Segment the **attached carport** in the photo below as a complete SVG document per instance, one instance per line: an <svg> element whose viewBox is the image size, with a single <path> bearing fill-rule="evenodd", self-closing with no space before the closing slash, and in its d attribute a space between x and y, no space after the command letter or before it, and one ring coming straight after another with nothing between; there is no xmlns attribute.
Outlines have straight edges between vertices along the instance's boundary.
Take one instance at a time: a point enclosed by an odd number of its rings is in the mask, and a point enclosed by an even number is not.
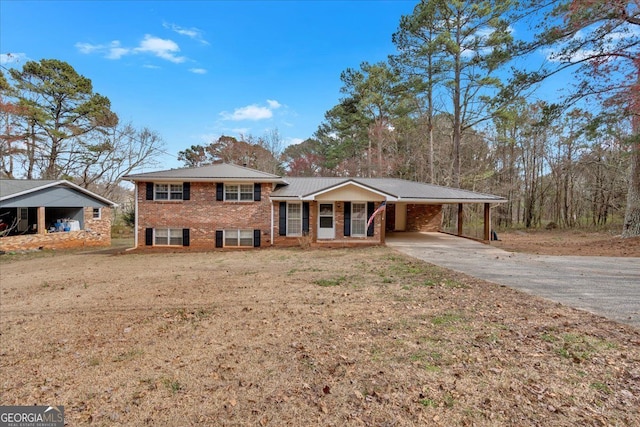
<svg viewBox="0 0 640 427"><path fill-rule="evenodd" d="M482 225L482 239L486 241L491 240L491 208L498 204L508 202L505 198L494 195L453 188L398 179L371 178L358 180L387 194L392 195L393 199L387 198L387 206L385 231L389 233L393 232L442 231L442 212L444 206L453 205L457 210L455 235L464 236L465 219L464 210L464 205L481 205L483 210Z"/></svg>

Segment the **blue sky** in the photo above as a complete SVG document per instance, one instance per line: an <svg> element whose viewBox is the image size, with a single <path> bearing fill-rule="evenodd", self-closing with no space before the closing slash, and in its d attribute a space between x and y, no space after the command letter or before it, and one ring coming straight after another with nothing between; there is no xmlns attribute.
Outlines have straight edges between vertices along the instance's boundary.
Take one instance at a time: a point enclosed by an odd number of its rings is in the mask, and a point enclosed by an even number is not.
<svg viewBox="0 0 640 427"><path fill-rule="evenodd" d="M138 128L147 127L159 133L165 142L168 155L163 159L164 167L179 167L177 152L194 144L206 144L221 135L261 135L276 128L287 144L299 142L313 135L327 110L337 104L340 98L340 73L348 67L357 68L362 61L375 62L384 60L395 50L390 38L396 30L401 16L411 13L417 1L57 1L1 0L0 5L0 50L2 66L20 68L27 61L53 58L68 62L76 71L92 80L95 91L110 98L113 109L123 122L131 122Z"/></svg>

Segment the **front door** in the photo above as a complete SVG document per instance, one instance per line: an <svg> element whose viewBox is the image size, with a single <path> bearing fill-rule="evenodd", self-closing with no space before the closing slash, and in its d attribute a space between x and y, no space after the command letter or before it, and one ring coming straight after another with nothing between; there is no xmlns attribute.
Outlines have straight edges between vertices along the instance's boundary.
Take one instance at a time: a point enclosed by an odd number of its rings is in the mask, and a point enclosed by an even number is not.
<svg viewBox="0 0 640 427"><path fill-rule="evenodd" d="M334 206L333 203L319 203L318 228L318 239L333 239L335 236Z"/></svg>

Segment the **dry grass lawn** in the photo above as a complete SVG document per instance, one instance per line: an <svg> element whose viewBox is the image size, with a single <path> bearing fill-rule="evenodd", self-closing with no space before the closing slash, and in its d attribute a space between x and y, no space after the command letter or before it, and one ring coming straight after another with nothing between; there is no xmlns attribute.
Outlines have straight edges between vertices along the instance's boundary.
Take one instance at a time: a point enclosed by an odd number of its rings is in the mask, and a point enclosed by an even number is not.
<svg viewBox="0 0 640 427"><path fill-rule="evenodd" d="M68 425L239 426L412 426L416 425L451 426L640 426L640 331L593 315L426 264L383 247L360 249L311 250L291 249L198 253L153 253L118 255L65 253L0 258L0 405L63 404Z"/></svg>

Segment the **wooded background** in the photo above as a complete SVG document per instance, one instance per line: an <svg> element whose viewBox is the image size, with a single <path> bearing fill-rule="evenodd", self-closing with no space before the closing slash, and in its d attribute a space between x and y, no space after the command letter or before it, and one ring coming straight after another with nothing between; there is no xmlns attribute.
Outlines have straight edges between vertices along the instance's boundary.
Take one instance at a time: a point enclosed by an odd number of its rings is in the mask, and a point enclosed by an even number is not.
<svg viewBox="0 0 640 427"><path fill-rule="evenodd" d="M496 208L493 225L500 228L554 226L620 227L624 236L640 235L640 2L636 0L529 0L457 1L433 0L418 2L412 14L402 17L396 32L391 36L396 47L386 62L362 63L358 69L346 69L341 75L343 97L329 111L313 136L302 143L286 147L276 129L262 136L223 136L207 145L195 145L178 152L186 167L221 161L232 162L272 173L307 176L395 177L501 195L510 201ZM152 131L120 124L107 98L93 93L90 80L77 74L69 64L54 60L41 60L1 75L3 133L0 142L0 166L3 177L50 178L67 177L84 186L100 188L102 194L114 191L123 175L158 160L162 154L161 138ZM563 81L561 92L539 94L540 83Z"/></svg>

